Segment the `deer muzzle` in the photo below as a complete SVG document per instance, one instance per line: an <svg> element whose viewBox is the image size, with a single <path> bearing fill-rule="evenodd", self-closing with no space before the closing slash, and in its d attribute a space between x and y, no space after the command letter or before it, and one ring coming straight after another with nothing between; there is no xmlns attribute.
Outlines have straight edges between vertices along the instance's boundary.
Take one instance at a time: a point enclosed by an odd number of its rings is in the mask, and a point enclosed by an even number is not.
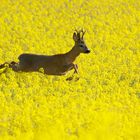
<svg viewBox="0 0 140 140"><path fill-rule="evenodd" d="M88 49L84 52L86 53L90 53L90 50Z"/></svg>

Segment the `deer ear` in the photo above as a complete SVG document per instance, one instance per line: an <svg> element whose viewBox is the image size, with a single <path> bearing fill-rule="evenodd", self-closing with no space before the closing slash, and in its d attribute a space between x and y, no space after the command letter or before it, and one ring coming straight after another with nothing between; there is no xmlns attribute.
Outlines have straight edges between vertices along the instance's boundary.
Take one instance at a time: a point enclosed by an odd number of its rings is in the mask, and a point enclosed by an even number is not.
<svg viewBox="0 0 140 140"><path fill-rule="evenodd" d="M73 40L76 41L77 41L77 36L75 32L73 34Z"/></svg>

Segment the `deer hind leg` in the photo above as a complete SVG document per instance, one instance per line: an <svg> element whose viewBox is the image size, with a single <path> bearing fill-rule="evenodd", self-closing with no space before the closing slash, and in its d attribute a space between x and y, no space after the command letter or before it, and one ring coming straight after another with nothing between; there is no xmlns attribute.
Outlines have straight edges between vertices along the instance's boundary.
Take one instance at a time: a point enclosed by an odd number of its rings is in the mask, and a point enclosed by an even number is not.
<svg viewBox="0 0 140 140"><path fill-rule="evenodd" d="M12 61L9 65L10 68L12 68L12 70L17 72L20 71L20 67L19 63Z"/></svg>
<svg viewBox="0 0 140 140"><path fill-rule="evenodd" d="M7 64L8 66L9 64L10 63L6 62L0 65L0 69L5 68Z"/></svg>
<svg viewBox="0 0 140 140"><path fill-rule="evenodd" d="M18 71L20 70L19 65L19 64L13 61L10 63L6 62L0 65L0 69L3 69L4 67L4 71L1 73L5 73L6 72L8 68L12 68L12 70L17 72Z"/></svg>
<svg viewBox="0 0 140 140"><path fill-rule="evenodd" d="M8 62L6 62L0 65L0 69L3 69L2 72L0 72L0 76L2 73L5 73L7 71L7 68L8 68L9 64ZM3 69L4 68L4 69Z"/></svg>

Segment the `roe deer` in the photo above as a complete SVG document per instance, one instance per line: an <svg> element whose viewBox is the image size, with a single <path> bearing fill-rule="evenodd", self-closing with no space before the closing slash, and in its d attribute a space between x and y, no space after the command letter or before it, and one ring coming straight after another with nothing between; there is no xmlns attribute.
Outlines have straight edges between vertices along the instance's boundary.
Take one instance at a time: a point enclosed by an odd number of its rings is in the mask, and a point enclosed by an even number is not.
<svg viewBox="0 0 140 140"><path fill-rule="evenodd" d="M75 42L75 44L73 48L68 52L64 54L58 54L49 56L47 55L28 54L22 54L18 57L19 61L18 63L14 62L14 61L9 64L7 62L1 65L0 64L0 68L6 67L5 66L5 64L8 64L10 68L17 72L18 71L30 72L37 71L39 72L39 69L42 68L44 69L44 73L50 75L64 75L69 71L73 69L74 69L74 73L78 73L78 66L72 62L76 61L75 60L80 54L81 53L90 53L90 51L87 47L84 41L84 39L83 37L85 33L85 31L81 30L77 31L77 29L73 34L73 39Z"/></svg>

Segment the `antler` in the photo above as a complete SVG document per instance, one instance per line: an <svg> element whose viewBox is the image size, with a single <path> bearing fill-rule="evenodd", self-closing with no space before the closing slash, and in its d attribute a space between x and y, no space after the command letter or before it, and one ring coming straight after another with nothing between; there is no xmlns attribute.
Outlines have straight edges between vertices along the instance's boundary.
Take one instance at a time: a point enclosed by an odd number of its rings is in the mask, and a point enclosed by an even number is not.
<svg viewBox="0 0 140 140"><path fill-rule="evenodd" d="M85 31L82 29L78 31L76 28L75 31L77 35L78 39L83 39L83 37L86 31ZM81 37L80 38L80 33L82 33Z"/></svg>
<svg viewBox="0 0 140 140"><path fill-rule="evenodd" d="M76 34L78 39L80 40L80 33L76 28L75 30Z"/></svg>
<svg viewBox="0 0 140 140"><path fill-rule="evenodd" d="M81 28L82 36L81 38L83 39L83 37L86 31L85 31L82 29Z"/></svg>

